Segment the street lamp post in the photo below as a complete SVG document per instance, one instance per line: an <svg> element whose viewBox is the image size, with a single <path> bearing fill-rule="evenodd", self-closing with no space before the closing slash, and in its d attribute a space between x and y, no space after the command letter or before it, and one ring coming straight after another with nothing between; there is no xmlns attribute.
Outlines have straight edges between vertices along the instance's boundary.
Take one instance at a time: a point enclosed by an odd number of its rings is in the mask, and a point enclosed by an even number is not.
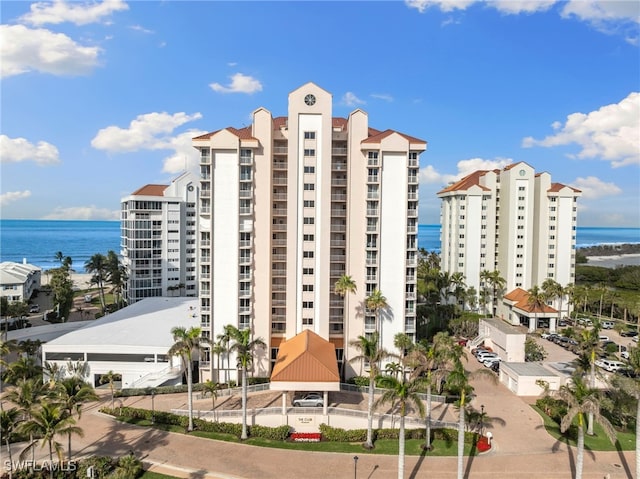
<svg viewBox="0 0 640 479"><path fill-rule="evenodd" d="M353 457L354 463L354 479L357 479L357 463L358 459L359 459L357 455Z"/></svg>
<svg viewBox="0 0 640 479"><path fill-rule="evenodd" d="M484 420L484 406L482 403L481 407L481 411L480 426L480 432L481 436L483 436Z"/></svg>
<svg viewBox="0 0 640 479"><path fill-rule="evenodd" d="M155 424L155 412L154 401L155 395L155 391L154 389L151 393L151 398L152 412L152 416L151 421L152 425Z"/></svg>

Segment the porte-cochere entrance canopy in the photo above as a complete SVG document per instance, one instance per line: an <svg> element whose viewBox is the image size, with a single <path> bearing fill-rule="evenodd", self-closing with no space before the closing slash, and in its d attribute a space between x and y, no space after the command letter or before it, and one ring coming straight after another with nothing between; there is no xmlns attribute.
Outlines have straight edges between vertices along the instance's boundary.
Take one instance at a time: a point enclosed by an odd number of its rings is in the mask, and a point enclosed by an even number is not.
<svg viewBox="0 0 640 479"><path fill-rule="evenodd" d="M271 390L294 391L340 391L340 377L336 355L335 346L310 330L306 330L281 344L271 376Z"/></svg>

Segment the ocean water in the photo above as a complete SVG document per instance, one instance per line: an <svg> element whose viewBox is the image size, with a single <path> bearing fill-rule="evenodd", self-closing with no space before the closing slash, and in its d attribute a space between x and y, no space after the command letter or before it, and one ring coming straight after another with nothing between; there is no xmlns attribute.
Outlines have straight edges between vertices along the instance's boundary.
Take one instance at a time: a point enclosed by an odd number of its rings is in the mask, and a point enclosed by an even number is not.
<svg viewBox="0 0 640 479"><path fill-rule="evenodd" d="M105 254L110 250L120 253L120 223L116 221L60 221L38 220L0 220L0 261L22 262L24 258L29 263L45 269L56 267L60 264L55 259L56 252L61 251L66 256L70 256L74 262L72 266L77 271L83 271L85 262L95 253ZM601 244L640 243L640 228L577 227L577 248ZM440 246L440 225L418 225L418 246L427 250L439 252Z"/></svg>

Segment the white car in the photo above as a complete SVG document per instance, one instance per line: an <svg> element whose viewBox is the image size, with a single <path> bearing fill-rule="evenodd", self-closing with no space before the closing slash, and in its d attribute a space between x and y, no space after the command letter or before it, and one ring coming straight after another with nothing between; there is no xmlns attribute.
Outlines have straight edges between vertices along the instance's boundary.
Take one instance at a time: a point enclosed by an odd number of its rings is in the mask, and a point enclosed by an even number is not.
<svg viewBox="0 0 640 479"><path fill-rule="evenodd" d="M478 353L477 358L478 362L482 363L486 360L490 358L494 358L498 357L497 353L491 352L484 352L479 354Z"/></svg>
<svg viewBox="0 0 640 479"><path fill-rule="evenodd" d="M595 365L609 372L614 372L621 368L622 368L626 365L622 362L613 360L605 359L600 359L595 361Z"/></svg>
<svg viewBox="0 0 640 479"><path fill-rule="evenodd" d="M496 357L489 358L484 361L483 363L484 367L490 368L493 364L497 362L501 362L501 358L496 356Z"/></svg>
<svg viewBox="0 0 640 479"><path fill-rule="evenodd" d="M629 351L625 350L620 353L621 358L625 359L629 359Z"/></svg>

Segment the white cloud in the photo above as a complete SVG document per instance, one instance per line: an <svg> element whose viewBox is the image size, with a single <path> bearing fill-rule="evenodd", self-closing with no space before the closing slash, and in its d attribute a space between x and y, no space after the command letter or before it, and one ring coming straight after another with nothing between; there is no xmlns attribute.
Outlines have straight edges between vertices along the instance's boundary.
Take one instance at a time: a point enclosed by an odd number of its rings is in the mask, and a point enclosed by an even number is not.
<svg viewBox="0 0 640 479"><path fill-rule="evenodd" d="M424 13L429 7L434 7L438 8L443 12L450 12L457 9L464 10L469 6L476 2L478 0L405 0L405 3L408 7L417 9L420 13Z"/></svg>
<svg viewBox="0 0 640 479"><path fill-rule="evenodd" d="M466 160L462 160L457 163L458 172L454 174L446 173L441 173L437 171L430 165L420 169L420 184L448 184L458 180L478 170L485 170L502 169L512 163L513 159L503 158L498 158L490 160L479 158L473 158Z"/></svg>
<svg viewBox="0 0 640 479"><path fill-rule="evenodd" d="M346 92L342 99L342 103L346 105L351 107L359 105L365 104L366 102L358 98L355 94L351 92Z"/></svg>
<svg viewBox="0 0 640 479"><path fill-rule="evenodd" d="M10 203L23 199L27 198L31 196L31 192L28 190L23 191L7 192L0 195L0 205L4 206Z"/></svg>
<svg viewBox="0 0 640 479"><path fill-rule="evenodd" d="M53 145L43 141L33 144L24 138L10 138L5 135L0 135L0 162L5 163L29 161L34 161L40 165L48 165L60 163L58 149Z"/></svg>
<svg viewBox="0 0 640 479"><path fill-rule="evenodd" d="M569 115L564 126L559 122L554 122L551 127L558 132L539 141L529 136L523 139L522 146L526 148L536 146L551 147L563 145L576 144L582 149L577 155L568 156L581 159L590 158L598 158L606 161L610 161L613 167L617 167L640 163L640 106L640 93L634 91L619 103L607 105L587 114L581 113L574 113Z"/></svg>
<svg viewBox="0 0 640 479"><path fill-rule="evenodd" d="M132 30L147 34L151 34L156 33L152 30L150 30L145 28L140 25L133 25L129 27Z"/></svg>
<svg viewBox="0 0 640 479"><path fill-rule="evenodd" d="M623 192L618 186L613 183L606 183L594 176L590 176L585 178L579 177L573 182L572 186L581 190L583 199L596 199L608 196L618 195Z"/></svg>
<svg viewBox="0 0 640 479"><path fill-rule="evenodd" d="M186 170L188 171L192 170L198 166L200 161L199 152L192 145L192 138L206 133L205 131L195 130L190 130L174 137L170 140L171 148L175 153L164 159L162 171L168 173L178 173Z"/></svg>
<svg viewBox="0 0 640 479"><path fill-rule="evenodd" d="M155 112L141 115L130 122L129 128L121 128L117 126L110 126L100 130L90 143L94 148L111 152L129 152L144 149L154 150L163 149L172 149L171 142L171 135L176 128L188 122L203 118L200 113L189 115L183 112L176 113L172 115L165 112Z"/></svg>
<svg viewBox="0 0 640 479"><path fill-rule="evenodd" d="M119 11L128 10L128 6L123 0L111 0L100 2L83 3L73 2L66 2L62 0L55 0L53 3L49 2L39 2L31 4L30 12L22 16L20 21L34 25L57 24L69 22L79 25L84 25L92 23L100 22L103 17L108 17L113 13Z"/></svg>
<svg viewBox="0 0 640 479"><path fill-rule="evenodd" d="M589 24L598 31L608 34L619 34L625 37L625 41L634 46L638 44L638 24L640 24L640 15L637 1L605 1L583 0L571 0L564 5L561 14L562 18L576 18Z"/></svg>
<svg viewBox="0 0 640 479"><path fill-rule="evenodd" d="M117 210L111 210L104 208L99 208L93 205L88 206L72 207L57 207L49 214L46 215L41 219L56 220L120 220L120 212Z"/></svg>
<svg viewBox="0 0 640 479"><path fill-rule="evenodd" d="M262 85L259 80L241 73L237 73L231 76L231 83L226 87L218 83L211 83L209 86L215 91L219 93L243 93L252 94L259 91L262 91Z"/></svg>
<svg viewBox="0 0 640 479"><path fill-rule="evenodd" d="M90 73L98 63L98 56L101 50L97 47L88 47L80 45L66 35L59 33L54 33L45 29L30 29L22 25L0 25L0 73L3 78L32 71L37 71L59 75L82 75Z"/></svg>
<svg viewBox="0 0 640 479"><path fill-rule="evenodd" d="M520 1L516 0L493 0L489 5L502 13L509 14L518 14L523 13L528 14L545 11L551 8L556 2L556 0L524 0Z"/></svg>
<svg viewBox="0 0 640 479"><path fill-rule="evenodd" d="M394 98L391 95L387 94L371 94L371 97L389 102L393 102Z"/></svg>

